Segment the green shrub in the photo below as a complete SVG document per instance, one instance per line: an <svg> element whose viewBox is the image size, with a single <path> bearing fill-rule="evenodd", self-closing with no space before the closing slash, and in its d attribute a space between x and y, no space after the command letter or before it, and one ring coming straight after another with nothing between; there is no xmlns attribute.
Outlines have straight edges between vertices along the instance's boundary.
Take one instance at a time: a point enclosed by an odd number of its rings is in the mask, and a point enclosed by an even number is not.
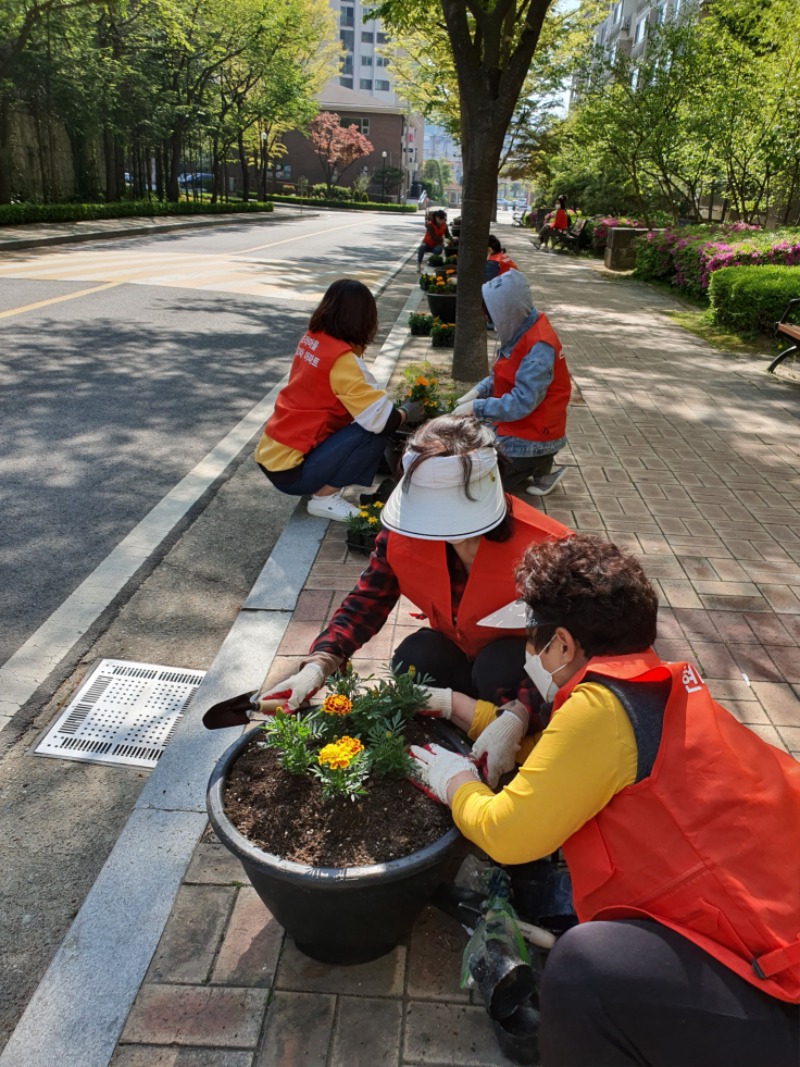
<svg viewBox="0 0 800 1067"><path fill-rule="evenodd" d="M713 272L710 277L708 293L714 322L743 334L770 333L775 323L781 316L791 298L800 296L800 267L760 265L728 267ZM794 308L792 322L800 320L800 308Z"/></svg>
<svg viewBox="0 0 800 1067"><path fill-rule="evenodd" d="M320 199L315 197L294 196L279 194L267 194L267 200L277 203L284 203L317 207L328 207L340 209L381 211L399 213L417 213L417 205L395 204L382 204L368 201L363 203L359 203L352 201L340 201Z"/></svg>
<svg viewBox="0 0 800 1067"><path fill-rule="evenodd" d="M116 203L91 203L45 204L22 203L0 206L0 226L36 223L52 223L134 217L153 217L183 215L271 212L274 208L268 203L233 201L235 202L213 204L207 201L190 201L172 202L150 201L124 201Z"/></svg>

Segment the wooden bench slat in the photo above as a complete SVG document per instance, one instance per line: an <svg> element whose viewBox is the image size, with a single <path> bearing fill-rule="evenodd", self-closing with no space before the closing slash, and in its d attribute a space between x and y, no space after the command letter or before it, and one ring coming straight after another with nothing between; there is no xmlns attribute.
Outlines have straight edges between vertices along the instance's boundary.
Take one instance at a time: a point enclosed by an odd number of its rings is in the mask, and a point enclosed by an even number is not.
<svg viewBox="0 0 800 1067"><path fill-rule="evenodd" d="M794 339L800 340L800 326L784 323L777 324L778 333L783 333Z"/></svg>

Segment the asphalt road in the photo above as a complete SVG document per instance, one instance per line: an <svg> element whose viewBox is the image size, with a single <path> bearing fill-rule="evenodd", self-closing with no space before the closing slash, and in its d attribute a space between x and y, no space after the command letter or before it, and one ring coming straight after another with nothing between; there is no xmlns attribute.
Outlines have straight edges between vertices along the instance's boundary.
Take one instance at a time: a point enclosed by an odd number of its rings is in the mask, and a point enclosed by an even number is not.
<svg viewBox="0 0 800 1067"><path fill-rule="evenodd" d="M346 274L376 285L401 252L408 249L421 228L417 218L328 213L309 218L293 216L152 237L1 255L0 260L0 421L0 501L4 518L0 532L0 665L7 660L127 533L282 377L310 310L332 280Z"/></svg>
<svg viewBox="0 0 800 1067"><path fill-rule="evenodd" d="M0 603L2 657L5 661L130 530L284 374L309 312L333 278L347 274L376 285L419 238L420 220L326 213L313 219L290 217L196 232L0 255L0 416L4 422L0 447L0 573L5 591ZM1 1050L112 847L147 777L147 771L32 756L34 744L97 659L108 657L203 669L208 668L296 502L275 492L251 460L252 439L89 630L82 636L0 737L0 1045ZM380 331L376 354L417 278L410 264L379 297ZM3 313L66 295L72 298L3 317ZM126 279L108 290L73 296L122 276Z"/></svg>

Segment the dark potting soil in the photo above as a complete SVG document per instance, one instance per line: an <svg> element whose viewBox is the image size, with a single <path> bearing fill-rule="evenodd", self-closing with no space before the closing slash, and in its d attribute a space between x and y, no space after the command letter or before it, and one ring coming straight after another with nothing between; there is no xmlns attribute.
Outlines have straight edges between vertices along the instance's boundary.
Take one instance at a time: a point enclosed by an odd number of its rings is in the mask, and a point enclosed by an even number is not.
<svg viewBox="0 0 800 1067"><path fill-rule="evenodd" d="M321 867L359 867L404 857L440 838L453 824L449 809L432 800L404 779L370 779L367 783L367 795L352 801L345 798L323 801L318 783L310 777L290 774L279 767L277 754L254 743L247 747L232 766L224 792L224 812L238 831L258 848L294 862ZM431 737L413 736L425 726L412 723L405 736L409 743L423 743Z"/></svg>

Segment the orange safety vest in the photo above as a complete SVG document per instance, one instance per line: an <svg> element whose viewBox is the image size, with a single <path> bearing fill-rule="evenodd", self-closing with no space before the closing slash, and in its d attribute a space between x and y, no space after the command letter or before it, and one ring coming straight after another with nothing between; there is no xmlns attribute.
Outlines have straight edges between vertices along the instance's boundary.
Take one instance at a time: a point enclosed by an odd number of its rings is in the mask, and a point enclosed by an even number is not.
<svg viewBox="0 0 800 1067"><path fill-rule="evenodd" d="M321 332L309 333L300 340L293 360L287 385L279 392L273 413L265 425L264 433L281 444L306 454L327 437L352 422L352 417L333 392L330 385L330 372L337 359L352 348L348 343Z"/></svg>
<svg viewBox="0 0 800 1067"><path fill-rule="evenodd" d="M446 223L435 223L431 221L426 224L426 231L423 239L426 246L430 248L437 247L442 244L446 231Z"/></svg>
<svg viewBox="0 0 800 1067"><path fill-rule="evenodd" d="M652 919L676 931L765 993L784 1001L800 1003L800 763L760 739L713 700L695 668L686 662L664 663L652 652L631 655L595 657L557 692L553 711L561 706L586 673L637 682L672 680L664 715L660 745L650 775L618 792L608 804L565 842L563 849L572 879L575 911L581 921L627 918Z"/></svg>
<svg viewBox="0 0 800 1067"><path fill-rule="evenodd" d="M504 252L493 253L487 256L487 260L498 264L499 270L499 276L512 269L518 270L519 269L512 259Z"/></svg>
<svg viewBox="0 0 800 1067"><path fill-rule="evenodd" d="M496 432L501 436L511 436L529 440L545 442L563 437L566 431L567 406L571 395L571 381L559 338L545 315L541 312L536 321L516 343L508 357L498 356L492 368L492 396L501 397L513 389L517 371L523 360L537 342L541 341L551 346L555 354L552 380L542 401L529 415L512 422L501 422L496 425Z"/></svg>
<svg viewBox="0 0 800 1067"><path fill-rule="evenodd" d="M493 542L482 537L455 618L452 613L451 589L444 541L427 541L389 532L387 547L387 560L398 581L401 592L426 615L432 628L449 638L470 658L474 658L483 647L502 636L525 636L525 629L498 631L495 627L478 626L478 620L516 599L514 567L528 544L564 538L573 531L516 498L508 498L513 518L513 534L507 542Z"/></svg>

